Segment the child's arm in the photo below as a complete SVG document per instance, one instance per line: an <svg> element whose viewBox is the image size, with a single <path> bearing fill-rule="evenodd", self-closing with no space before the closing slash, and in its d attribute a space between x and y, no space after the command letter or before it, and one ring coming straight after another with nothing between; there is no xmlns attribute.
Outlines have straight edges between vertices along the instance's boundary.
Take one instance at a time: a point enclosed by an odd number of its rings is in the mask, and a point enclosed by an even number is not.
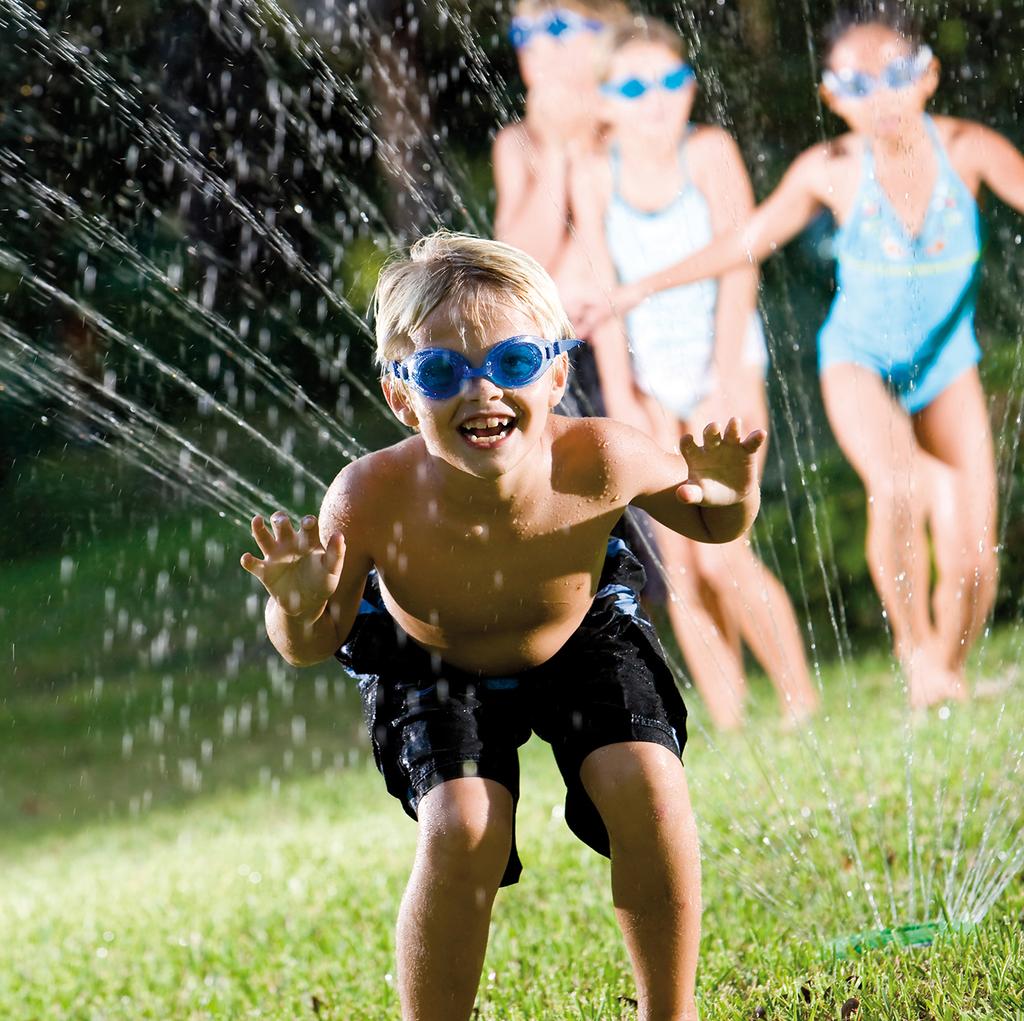
<svg viewBox="0 0 1024 1021"><path fill-rule="evenodd" d="M264 615L269 638L282 657L295 666L311 665L329 658L343 644L355 618L371 562L358 540L358 530L347 527L352 518L348 482L343 471L328 491L322 506L319 527L315 516L304 517L296 534L286 513L276 512L272 517L272 531L259 515L252 521L252 534L265 558L261 560L246 552L241 559L242 567L261 581L270 596ZM351 537L346 544L345 532Z"/></svg>
<svg viewBox="0 0 1024 1021"><path fill-rule="evenodd" d="M744 225L728 230L700 251L654 274L618 288L608 298L589 300L578 317L580 329L590 329L613 314L623 315L651 294L706 278L720 276L728 270L759 261L791 239L807 225L820 207L826 150L823 144L806 152L793 163L776 189L754 212Z"/></svg>
<svg viewBox="0 0 1024 1021"><path fill-rule="evenodd" d="M524 124L502 129L495 138L492 156L496 195L494 234L496 239L516 246L534 257L549 271L554 266L566 242L568 209L567 192L568 157L564 146L542 139L535 146Z"/></svg>
<svg viewBox="0 0 1024 1021"><path fill-rule="evenodd" d="M754 521L760 504L760 494L755 454L766 438L765 430L754 430L743 439L740 420L731 418L723 434L717 424L711 423L705 428L700 446L691 435L684 436L680 444L681 456L662 450L656 443L634 429L611 422L605 423L608 440L618 467L618 483L635 495L628 501L641 508L665 526L694 540L713 543L729 542L743 534Z"/></svg>
<svg viewBox="0 0 1024 1021"><path fill-rule="evenodd" d="M995 195L1019 212L1024 212L1024 157L1009 140L997 132L980 124L972 123L970 145L966 148L974 161L977 175Z"/></svg>
<svg viewBox="0 0 1024 1021"><path fill-rule="evenodd" d="M716 239L727 233L738 229L749 220L754 209L753 191L739 148L728 133L718 128L704 128L687 148L694 182L707 198L713 233ZM759 274L755 264L747 264L727 271L719 278L715 312L713 370L719 388L728 391L729 381L736 367L743 363L746 339L757 300Z"/></svg>
<svg viewBox="0 0 1024 1021"><path fill-rule="evenodd" d="M610 167L607 157L595 155L575 161L569 177L569 200L577 239L593 271L592 282L601 293L614 288L618 277L605 240L604 221L612 190ZM623 324L615 320L607 320L585 336L593 348L602 392L609 417L631 424L646 432L649 427L645 413L634 395L634 377L627 336ZM569 316L573 317L574 309L568 308Z"/></svg>

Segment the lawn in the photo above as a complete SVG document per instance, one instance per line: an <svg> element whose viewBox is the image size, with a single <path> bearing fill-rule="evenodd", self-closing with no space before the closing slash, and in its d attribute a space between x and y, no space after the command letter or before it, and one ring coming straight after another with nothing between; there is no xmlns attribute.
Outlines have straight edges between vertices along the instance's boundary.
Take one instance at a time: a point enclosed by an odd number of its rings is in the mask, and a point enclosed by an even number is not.
<svg viewBox="0 0 1024 1021"><path fill-rule="evenodd" d="M303 673L283 668L263 641L251 582L233 565L244 536L233 524L172 513L156 533L98 534L72 560L59 551L6 565L0 640L13 665L0 704L0 1017L7 1019L380 1019L398 1017L393 975L393 922L413 852L416 828L387 795L370 762L353 689L330 663ZM703 841L705 910L700 979L703 1018L1024 1018L1021 750L1024 698L1016 687L1003 696L920 718L908 716L887 658L867 650L853 660L819 663L827 710L811 730L794 734L781 727L764 681L757 677L747 732L725 738L710 733L694 692L687 694L693 722L685 759ZM608 863L574 841L561 819L561 785L547 747L535 741L525 748L518 839L526 868L520 884L499 894L478 1005L481 1020L633 1018L632 982L609 902ZM867 929L944 917L976 927L948 930L930 948L874 950L843 960L829 949L830 940ZM986 639L972 671L975 677L995 676L1019 659L1020 629L1007 626Z"/></svg>

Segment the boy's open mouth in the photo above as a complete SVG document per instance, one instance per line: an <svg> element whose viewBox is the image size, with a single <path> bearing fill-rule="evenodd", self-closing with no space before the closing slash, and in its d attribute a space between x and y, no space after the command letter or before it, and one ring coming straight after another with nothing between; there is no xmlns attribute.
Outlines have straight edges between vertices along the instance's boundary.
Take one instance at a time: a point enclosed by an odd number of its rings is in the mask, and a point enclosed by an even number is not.
<svg viewBox="0 0 1024 1021"><path fill-rule="evenodd" d="M502 415L484 416L475 417L464 422L458 426L459 434L472 446L478 448L487 448L495 446L506 438L516 427L516 417L503 413Z"/></svg>

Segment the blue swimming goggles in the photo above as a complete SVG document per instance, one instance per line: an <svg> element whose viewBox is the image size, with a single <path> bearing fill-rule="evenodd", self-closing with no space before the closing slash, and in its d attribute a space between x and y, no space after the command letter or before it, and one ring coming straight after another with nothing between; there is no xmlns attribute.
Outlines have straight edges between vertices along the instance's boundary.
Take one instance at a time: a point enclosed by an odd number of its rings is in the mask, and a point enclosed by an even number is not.
<svg viewBox="0 0 1024 1021"><path fill-rule="evenodd" d="M680 64L659 78L653 80L637 78L632 78L602 84L599 89L603 95L630 100L639 99L649 91L656 89L662 89L668 91L678 91L696 76L693 70L688 64Z"/></svg>
<svg viewBox="0 0 1024 1021"><path fill-rule="evenodd" d="M934 55L928 46L922 45L914 56L897 58L884 67L877 77L862 71L847 69L836 72L827 69L822 76L822 83L836 98L857 100L867 98L882 88L901 90L917 82L927 70Z"/></svg>
<svg viewBox="0 0 1024 1021"><path fill-rule="evenodd" d="M559 355L583 343L579 338L553 341L531 336L516 336L502 341L490 350L482 366L475 369L461 353L447 348L434 348L418 351L404 359L392 361L386 373L411 385L424 396L433 400L446 400L458 394L464 382L476 378L486 378L502 389L514 389L526 386L538 379Z"/></svg>
<svg viewBox="0 0 1024 1021"><path fill-rule="evenodd" d="M513 18L509 30L509 37L512 45L517 50L526 46L536 36L545 33L556 40L563 40L584 31L601 32L606 27L604 22L587 18L572 11L556 9L534 18L526 17Z"/></svg>

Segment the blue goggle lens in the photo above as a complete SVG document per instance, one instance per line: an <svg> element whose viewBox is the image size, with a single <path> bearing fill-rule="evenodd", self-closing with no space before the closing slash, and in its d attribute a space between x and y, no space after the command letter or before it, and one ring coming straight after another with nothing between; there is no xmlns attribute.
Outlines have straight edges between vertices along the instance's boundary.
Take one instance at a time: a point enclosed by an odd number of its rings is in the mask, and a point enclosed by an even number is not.
<svg viewBox="0 0 1024 1021"><path fill-rule="evenodd" d="M681 65L680 67L664 76L661 81L662 87L670 91L674 91L683 87L693 75L692 69L687 65Z"/></svg>
<svg viewBox="0 0 1024 1021"><path fill-rule="evenodd" d="M426 391L440 394L445 393L451 395L458 391L462 379L455 353L438 350L427 353L421 358L417 359L410 369L410 374L414 381Z"/></svg>
<svg viewBox="0 0 1024 1021"><path fill-rule="evenodd" d="M512 344L500 352L492 366L493 377L498 384L509 387L522 386L536 378L544 366L544 354L536 345L528 343Z"/></svg>

